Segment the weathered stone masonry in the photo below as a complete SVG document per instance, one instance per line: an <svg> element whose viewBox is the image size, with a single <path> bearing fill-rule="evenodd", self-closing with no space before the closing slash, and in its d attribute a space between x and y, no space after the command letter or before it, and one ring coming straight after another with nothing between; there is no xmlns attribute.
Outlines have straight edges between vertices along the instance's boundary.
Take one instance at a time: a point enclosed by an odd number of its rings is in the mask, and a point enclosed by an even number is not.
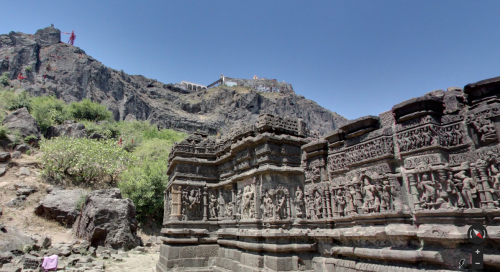
<svg viewBox="0 0 500 272"><path fill-rule="evenodd" d="M175 145L170 155L168 172L170 181L165 193L164 236L157 271L402 271L456 269L460 259L468 259L471 245L467 239L467 230L472 223L486 224L489 238L485 243L485 269L500 270L500 137L500 77L466 85L464 90L435 91L399 104L378 116L367 116L352 121L320 139L313 138L303 122L262 114L256 124L234 129L226 136L216 140L198 132Z"/></svg>

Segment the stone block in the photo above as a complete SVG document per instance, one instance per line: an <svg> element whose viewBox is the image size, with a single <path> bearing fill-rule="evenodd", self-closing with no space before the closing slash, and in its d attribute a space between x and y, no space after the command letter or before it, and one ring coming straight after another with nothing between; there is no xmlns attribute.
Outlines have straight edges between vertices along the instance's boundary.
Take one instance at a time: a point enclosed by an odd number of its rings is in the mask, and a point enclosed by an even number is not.
<svg viewBox="0 0 500 272"><path fill-rule="evenodd" d="M293 269L293 262L292 257L283 257L269 256L265 256L264 261L264 267L275 271L292 271Z"/></svg>
<svg viewBox="0 0 500 272"><path fill-rule="evenodd" d="M217 245L200 245L196 247L196 256L199 257L214 257L218 256L219 250L219 246Z"/></svg>
<svg viewBox="0 0 500 272"><path fill-rule="evenodd" d="M184 246L180 248L179 254L179 258L195 258L196 256L196 246Z"/></svg>
<svg viewBox="0 0 500 272"><path fill-rule="evenodd" d="M240 263L247 266L259 268L263 268L264 264L264 256L259 255L250 253L241 253Z"/></svg>
<svg viewBox="0 0 500 272"><path fill-rule="evenodd" d="M229 259L234 260L238 262L240 262L241 253L242 252L237 249L226 249L226 255L225 257Z"/></svg>

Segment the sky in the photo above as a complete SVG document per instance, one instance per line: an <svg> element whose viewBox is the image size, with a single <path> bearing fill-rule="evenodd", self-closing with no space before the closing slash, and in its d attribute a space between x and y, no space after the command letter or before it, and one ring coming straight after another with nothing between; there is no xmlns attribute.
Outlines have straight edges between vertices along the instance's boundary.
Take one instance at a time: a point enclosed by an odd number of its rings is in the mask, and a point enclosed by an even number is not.
<svg viewBox="0 0 500 272"><path fill-rule="evenodd" d="M15 1L3 1L0 19L0 34L18 31L31 34L51 24L65 32L75 31L76 39L74 44L107 66L131 74L139 74L166 83L176 83L183 80L207 85L219 79L221 73L229 77L250 79L255 75L291 83L296 93L314 101L320 105L349 119L378 114L391 109L393 105L434 90L455 86L462 87L469 83L500 75L500 1L430 0L409 1L405 0L297 1L293 0L277 1L194 1L38 1L24 0L21 4ZM62 39L65 43L70 35L62 35Z"/></svg>

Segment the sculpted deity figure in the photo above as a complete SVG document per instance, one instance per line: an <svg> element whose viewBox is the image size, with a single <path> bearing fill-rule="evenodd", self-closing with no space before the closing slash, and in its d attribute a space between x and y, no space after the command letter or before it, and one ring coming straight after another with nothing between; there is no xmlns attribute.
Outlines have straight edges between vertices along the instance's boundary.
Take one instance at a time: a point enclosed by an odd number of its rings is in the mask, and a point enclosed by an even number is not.
<svg viewBox="0 0 500 272"><path fill-rule="evenodd" d="M211 192L210 195L209 203L209 207L210 217L212 218L216 218L217 216L217 211L218 203L217 198L213 192Z"/></svg>
<svg viewBox="0 0 500 272"><path fill-rule="evenodd" d="M422 175L422 179L420 182L424 189L424 193L423 196L426 206L430 209L435 209L435 207L437 196L437 192L435 180L429 179L429 175L427 173L423 173Z"/></svg>
<svg viewBox="0 0 500 272"><path fill-rule="evenodd" d="M338 189L335 198L337 201L337 214L338 216L342 216L346 215L345 210L346 203L346 199L344 198L344 194L342 190L343 189ZM352 199L351 200L352 202Z"/></svg>
<svg viewBox="0 0 500 272"><path fill-rule="evenodd" d="M363 206L363 210L365 213L378 212L380 207L380 200L377 195L377 189L375 185L371 184L371 183L368 177L365 177L364 179L362 191L364 196L363 200L364 202Z"/></svg>
<svg viewBox="0 0 500 272"><path fill-rule="evenodd" d="M274 204L272 199L269 193L269 191L266 191L265 195L264 195L262 203L262 207L264 218L273 218L274 208Z"/></svg>
<svg viewBox="0 0 500 272"><path fill-rule="evenodd" d="M241 215L242 205L242 190L240 190L242 189L238 190L236 197L236 215Z"/></svg>
<svg viewBox="0 0 500 272"><path fill-rule="evenodd" d="M228 202L225 207L225 217L228 218L233 218L234 212L234 206L233 202Z"/></svg>
<svg viewBox="0 0 500 272"><path fill-rule="evenodd" d="M219 189L219 196L217 200L218 206L218 214L221 218L222 217L225 215L225 204L226 204L224 199L222 189Z"/></svg>
<svg viewBox="0 0 500 272"><path fill-rule="evenodd" d="M474 202L474 198L478 197L477 196L476 181L475 183L474 179L467 176L465 170L462 170L454 175L454 177L458 178L461 183L462 190L462 195L465 201L466 207L469 208L476 208Z"/></svg>
<svg viewBox="0 0 500 272"><path fill-rule="evenodd" d="M276 194L277 203L275 213L276 219L285 219L287 218L286 209L286 195L282 192L280 192Z"/></svg>
<svg viewBox="0 0 500 272"><path fill-rule="evenodd" d="M304 204L304 196L303 192L300 188L300 186L298 186L296 191L295 194L295 203L296 215L299 219L300 218L303 216L303 212L302 208Z"/></svg>
<svg viewBox="0 0 500 272"><path fill-rule="evenodd" d="M253 211L254 193L254 185L248 185L244 187L243 197L242 200L243 218L253 218L253 214L252 209Z"/></svg>
<svg viewBox="0 0 500 272"><path fill-rule="evenodd" d="M388 179L384 179L383 181L382 190L382 194L381 199L382 197L381 206L381 210L386 211L394 210L393 209L393 203L392 198L393 200L392 193L392 187L389 183L389 181Z"/></svg>
<svg viewBox="0 0 500 272"><path fill-rule="evenodd" d="M200 203L201 197L201 193L199 188L198 190L192 189L189 194L188 201L189 209L193 209L194 207Z"/></svg>
<svg viewBox="0 0 500 272"><path fill-rule="evenodd" d="M323 200L321 195L319 191L317 189L315 192L314 206L315 212L317 218L321 217L323 208L322 203L323 205Z"/></svg>
<svg viewBox="0 0 500 272"><path fill-rule="evenodd" d="M497 137L496 136L495 128L491 120L486 118L480 117L474 118L473 116L469 116L467 119L468 123L471 123L474 127L479 135L480 135L480 139L482 143L488 143L492 141L495 141Z"/></svg>
<svg viewBox="0 0 500 272"><path fill-rule="evenodd" d="M318 219L316 215L315 209L315 205L314 198L311 194L309 194L306 196L307 206L308 218L310 218L312 220L316 220Z"/></svg>

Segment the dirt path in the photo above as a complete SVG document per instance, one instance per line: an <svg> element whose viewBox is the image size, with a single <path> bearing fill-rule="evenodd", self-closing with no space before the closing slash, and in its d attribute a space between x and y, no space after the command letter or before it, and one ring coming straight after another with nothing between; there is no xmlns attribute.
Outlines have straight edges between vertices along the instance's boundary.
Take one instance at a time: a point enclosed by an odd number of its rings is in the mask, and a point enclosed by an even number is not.
<svg viewBox="0 0 500 272"><path fill-rule="evenodd" d="M129 252L129 257L123 258L123 261L119 261L107 260L105 262L105 272L146 272L155 271L157 270L152 270L156 265L159 259L159 252L139 254Z"/></svg>

